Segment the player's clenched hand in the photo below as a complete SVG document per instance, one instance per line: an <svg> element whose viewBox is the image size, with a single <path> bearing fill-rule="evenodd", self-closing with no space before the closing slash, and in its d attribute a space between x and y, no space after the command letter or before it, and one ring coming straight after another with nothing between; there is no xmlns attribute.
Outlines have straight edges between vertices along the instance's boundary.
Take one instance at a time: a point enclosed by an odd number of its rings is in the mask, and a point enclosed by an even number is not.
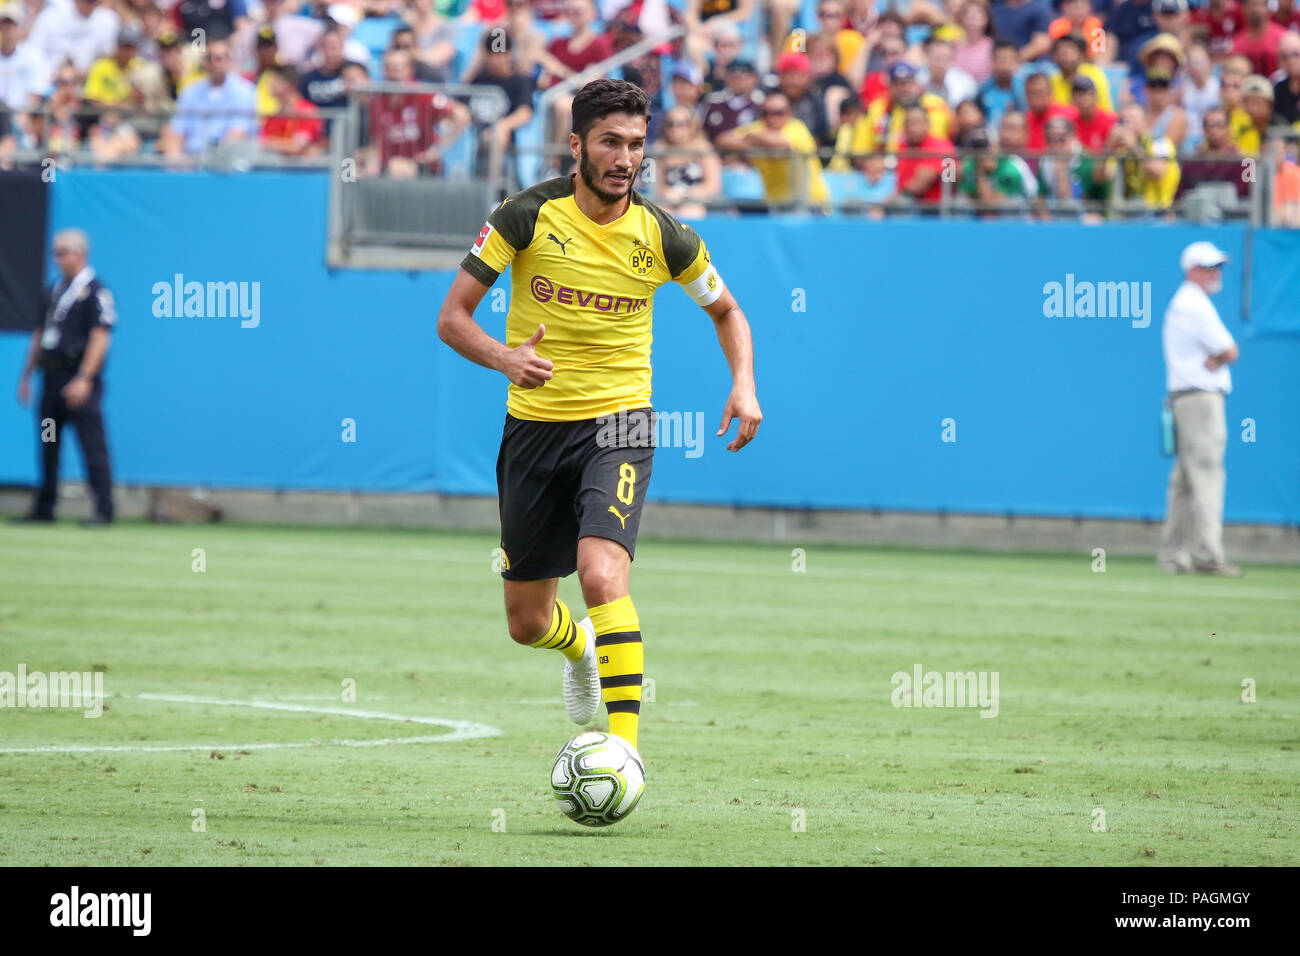
<svg viewBox="0 0 1300 956"><path fill-rule="evenodd" d="M738 451L754 438L762 419L762 414L753 389L733 389L724 408L722 423L717 433L718 437L724 435L728 429L733 418L739 419L738 435L725 447L734 452Z"/></svg>
<svg viewBox="0 0 1300 956"><path fill-rule="evenodd" d="M546 381L552 378L553 363L537 355L535 351L536 344L543 338L545 331L544 325L539 325L537 331L518 347L508 352L503 363L502 371L514 385L524 388L534 388L542 386Z"/></svg>

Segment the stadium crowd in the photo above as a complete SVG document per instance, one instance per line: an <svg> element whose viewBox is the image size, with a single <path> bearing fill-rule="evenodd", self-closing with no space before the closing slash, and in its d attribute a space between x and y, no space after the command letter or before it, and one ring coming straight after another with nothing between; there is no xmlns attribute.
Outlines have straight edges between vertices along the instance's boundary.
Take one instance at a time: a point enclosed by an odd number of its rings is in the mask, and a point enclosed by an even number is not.
<svg viewBox="0 0 1300 956"><path fill-rule="evenodd" d="M1068 208L1118 195L1156 214L1204 185L1248 199L1261 156L1275 164L1272 222L1300 227L1300 9L1290 0L1137 0L588 0L0 0L0 160L18 149L111 162L147 153L183 158L235 143L262 156L313 157L326 151L334 112L359 99L365 110L361 173L394 176L439 175L447 149L465 132L474 137L478 173L489 156L501 156L511 186L524 186L516 159L529 129L546 156L533 179L566 171L569 91L551 89L588 71L613 73L644 87L654 107L643 186L671 210L695 216L745 182L767 203L823 207L840 198L924 208L956 195L989 212L1051 200ZM458 83L499 88L498 109L484 110L460 92L399 91L410 83ZM636 44L640 53L601 67Z"/></svg>

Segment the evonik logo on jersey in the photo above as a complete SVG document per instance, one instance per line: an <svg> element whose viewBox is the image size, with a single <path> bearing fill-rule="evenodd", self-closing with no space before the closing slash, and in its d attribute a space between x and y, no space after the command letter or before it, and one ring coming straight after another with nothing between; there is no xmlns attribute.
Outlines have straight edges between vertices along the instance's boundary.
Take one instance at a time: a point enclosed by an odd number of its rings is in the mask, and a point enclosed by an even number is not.
<svg viewBox="0 0 1300 956"><path fill-rule="evenodd" d="M621 310L628 314L644 308L648 305L648 298L635 298L595 292L556 285L553 280L541 275L536 275L530 285L533 296L539 302L549 302L553 299L560 304L577 305L584 308L589 306L599 311L617 313Z"/></svg>

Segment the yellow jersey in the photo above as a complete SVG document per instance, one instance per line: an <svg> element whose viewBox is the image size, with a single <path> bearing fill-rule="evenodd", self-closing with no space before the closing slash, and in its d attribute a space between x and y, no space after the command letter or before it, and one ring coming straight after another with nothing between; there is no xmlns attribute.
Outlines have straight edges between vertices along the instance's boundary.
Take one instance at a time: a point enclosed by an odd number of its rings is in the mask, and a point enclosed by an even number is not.
<svg viewBox="0 0 1300 956"><path fill-rule="evenodd" d="M131 84L128 73L139 68L142 62L138 57L132 59L124 71L114 57L108 56L95 60L88 73L83 92L85 98L113 106L119 105L130 99L131 94Z"/></svg>
<svg viewBox="0 0 1300 956"><path fill-rule="evenodd" d="M703 308L718 298L725 288L698 233L632 190L627 210L618 219L603 225L590 220L576 204L572 176L545 181L507 198L490 216L460 267L488 287L509 267L513 270L505 345L515 349L543 324L547 331L536 347L537 355L554 363L553 378L533 390L510 384L506 404L511 415L524 420L579 421L651 404L652 303L656 289L674 280Z"/></svg>
<svg viewBox="0 0 1300 956"><path fill-rule="evenodd" d="M821 206L829 202L829 190L824 178L820 160L817 155L817 142L801 119L790 118L779 131L795 153L803 157L810 204ZM766 200L772 204L792 201L796 194L795 171L791 164L799 159L771 155L750 157L750 161L763 180ZM737 127L736 134L742 136L768 129L762 119Z"/></svg>

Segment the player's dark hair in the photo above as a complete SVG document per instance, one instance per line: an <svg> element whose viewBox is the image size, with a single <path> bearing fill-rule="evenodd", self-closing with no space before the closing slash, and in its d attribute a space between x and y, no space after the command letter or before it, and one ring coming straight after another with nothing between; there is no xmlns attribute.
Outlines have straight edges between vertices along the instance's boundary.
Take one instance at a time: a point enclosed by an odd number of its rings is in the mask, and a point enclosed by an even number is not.
<svg viewBox="0 0 1300 956"><path fill-rule="evenodd" d="M595 123L607 116L616 113L645 117L648 124L651 114L648 98L642 89L631 83L620 80L601 78L592 81L583 86L574 97L571 108L572 120L572 130L585 142L587 134Z"/></svg>

